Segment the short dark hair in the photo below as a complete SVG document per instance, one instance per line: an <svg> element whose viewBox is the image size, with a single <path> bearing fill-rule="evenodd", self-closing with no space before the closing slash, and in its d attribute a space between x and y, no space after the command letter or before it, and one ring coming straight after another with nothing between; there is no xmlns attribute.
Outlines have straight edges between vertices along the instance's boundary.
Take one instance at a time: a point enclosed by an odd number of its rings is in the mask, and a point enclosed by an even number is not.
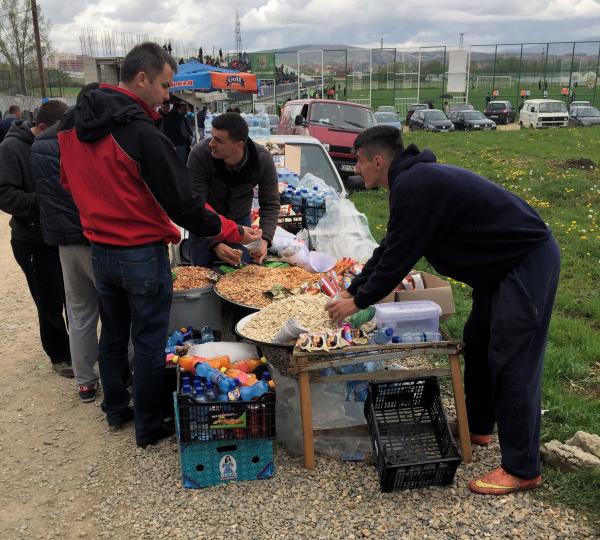
<svg viewBox="0 0 600 540"><path fill-rule="evenodd" d="M57 100L50 100L41 105L37 113L36 121L38 125L42 123L49 127L53 125L60 120L61 120L68 107L64 102Z"/></svg>
<svg viewBox="0 0 600 540"><path fill-rule="evenodd" d="M242 141L246 142L248 138L248 126L245 120L240 114L233 112L227 112L220 115L213 119L212 123L212 127L220 130L224 130L228 132L230 138L235 142Z"/></svg>
<svg viewBox="0 0 600 540"><path fill-rule="evenodd" d="M8 109L8 113L11 114L15 114L21 110L19 105L10 105Z"/></svg>
<svg viewBox="0 0 600 540"><path fill-rule="evenodd" d="M401 132L398 128L391 126L379 125L368 129L359 134L354 143L354 151L356 152L362 147L367 158L371 160L376 153L382 154L391 161L395 154L404 149Z"/></svg>
<svg viewBox="0 0 600 540"><path fill-rule="evenodd" d="M149 76L151 80L163 71L165 64L168 64L175 74L177 71L177 63L169 53L158 44L150 42L144 42L131 49L124 59L121 68L121 80L124 82L131 82L139 72L144 72Z"/></svg>
<svg viewBox="0 0 600 540"><path fill-rule="evenodd" d="M82 98L88 93L92 91L96 90L100 87L100 83L96 82L86 84L84 87L82 87L78 94L76 99L76 103L79 103Z"/></svg>

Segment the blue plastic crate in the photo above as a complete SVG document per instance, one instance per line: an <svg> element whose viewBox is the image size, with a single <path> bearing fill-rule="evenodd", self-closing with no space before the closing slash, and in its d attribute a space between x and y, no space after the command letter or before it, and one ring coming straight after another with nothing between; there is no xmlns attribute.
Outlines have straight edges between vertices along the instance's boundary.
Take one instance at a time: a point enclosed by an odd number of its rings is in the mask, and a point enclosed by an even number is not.
<svg viewBox="0 0 600 540"><path fill-rule="evenodd" d="M180 464L183 488L204 488L232 481L247 481L265 479L272 477L274 473L273 444L271 440L241 440L203 442L199 443L179 443Z"/></svg>

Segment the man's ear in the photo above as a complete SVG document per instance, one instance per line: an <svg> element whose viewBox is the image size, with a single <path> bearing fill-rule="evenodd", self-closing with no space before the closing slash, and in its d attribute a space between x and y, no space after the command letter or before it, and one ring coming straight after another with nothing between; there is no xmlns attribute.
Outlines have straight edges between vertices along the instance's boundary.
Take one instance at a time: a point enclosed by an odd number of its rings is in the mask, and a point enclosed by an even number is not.
<svg viewBox="0 0 600 540"><path fill-rule="evenodd" d="M135 75L134 79L134 83L136 87L141 88L145 86L149 81L148 75L145 72L141 71Z"/></svg>

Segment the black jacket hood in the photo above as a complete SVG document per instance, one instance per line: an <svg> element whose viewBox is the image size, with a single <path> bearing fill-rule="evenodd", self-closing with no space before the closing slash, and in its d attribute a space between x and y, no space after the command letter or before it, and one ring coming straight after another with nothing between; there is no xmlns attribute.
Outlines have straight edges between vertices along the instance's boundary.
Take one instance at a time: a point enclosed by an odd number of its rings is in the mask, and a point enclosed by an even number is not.
<svg viewBox="0 0 600 540"><path fill-rule="evenodd" d="M388 178L390 185L401 172L406 170L418 163L436 163L436 156L428 149L421 151L418 148L415 144L410 144L408 147L397 153L392 162L388 174Z"/></svg>
<svg viewBox="0 0 600 540"><path fill-rule="evenodd" d="M16 120L11 126L9 130L6 135L5 139L13 137L18 139L30 145L34 142L35 137L31 130L33 125L30 121Z"/></svg>
<svg viewBox="0 0 600 540"><path fill-rule="evenodd" d="M127 94L116 89L108 88L101 88L86 94L82 97L72 113L78 139L83 142L92 143L103 138L119 127L136 120L146 121L152 123L152 120L142 106Z"/></svg>

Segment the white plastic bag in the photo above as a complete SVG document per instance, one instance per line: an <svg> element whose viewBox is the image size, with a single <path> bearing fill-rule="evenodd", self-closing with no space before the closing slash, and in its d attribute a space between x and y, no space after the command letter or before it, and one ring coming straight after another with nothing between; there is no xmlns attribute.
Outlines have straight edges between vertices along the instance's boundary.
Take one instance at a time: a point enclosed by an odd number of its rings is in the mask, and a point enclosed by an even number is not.
<svg viewBox="0 0 600 540"><path fill-rule="evenodd" d="M314 186L317 186L320 193L324 194L327 206L329 206L332 201L339 201L340 197L339 193L334 188L330 186L322 179L310 173L306 173L299 183L299 188L307 188L311 193Z"/></svg>
<svg viewBox="0 0 600 540"><path fill-rule="evenodd" d="M325 214L311 232L311 236L314 249L327 253L339 259L346 257L350 257L364 263L371 257L374 250L378 245L371 234L367 218L364 214L357 211L354 205L350 200L343 198L327 202L327 210Z"/></svg>

